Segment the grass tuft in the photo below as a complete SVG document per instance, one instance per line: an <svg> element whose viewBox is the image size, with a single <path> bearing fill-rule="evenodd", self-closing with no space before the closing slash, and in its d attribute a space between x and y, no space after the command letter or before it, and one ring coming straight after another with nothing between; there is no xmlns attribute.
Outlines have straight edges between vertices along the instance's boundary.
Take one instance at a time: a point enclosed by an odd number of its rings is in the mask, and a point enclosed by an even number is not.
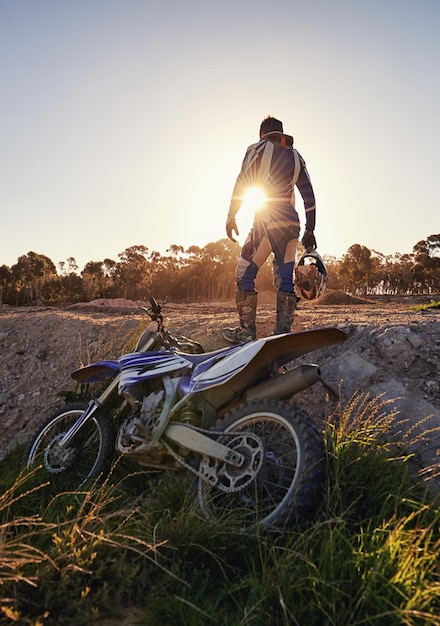
<svg viewBox="0 0 440 626"><path fill-rule="evenodd" d="M436 302L431 302L426 304L416 305L413 310L422 311L427 311L440 309L440 301L434 301Z"/></svg>
<svg viewBox="0 0 440 626"><path fill-rule="evenodd" d="M426 488L415 463L417 447L423 439L424 422L418 429L406 429L384 399L357 394L331 414L324 432L326 453L327 477L320 507L312 521L265 535L245 535L232 532L226 524L209 524L198 511L183 474L163 475L159 472L139 470L131 473L128 461L120 461L104 484L94 484L86 492L53 494L37 473L12 473L18 462L13 455L2 464L2 494L0 498L0 622L7 624L90 624L107 615L123 614L124 607L134 605L144 610L143 624L259 626L265 624L321 626L440 625L440 509L438 497Z"/></svg>

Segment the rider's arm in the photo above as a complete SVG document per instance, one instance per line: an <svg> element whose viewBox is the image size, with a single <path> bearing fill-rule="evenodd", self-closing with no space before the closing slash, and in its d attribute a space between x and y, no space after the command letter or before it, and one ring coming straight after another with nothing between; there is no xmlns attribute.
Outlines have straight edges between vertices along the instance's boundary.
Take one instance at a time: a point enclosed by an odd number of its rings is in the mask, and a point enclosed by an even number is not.
<svg viewBox="0 0 440 626"><path fill-rule="evenodd" d="M315 230L316 214L316 210L315 197L312 184L306 166L305 162L300 155L300 172L296 184L303 200L306 218L306 230L311 231Z"/></svg>
<svg viewBox="0 0 440 626"><path fill-rule="evenodd" d="M234 219L240 208L243 201L243 197L245 190L247 182L247 176L249 157L249 152L250 148L248 148L242 164L240 172L238 176L233 190L228 213L227 220Z"/></svg>

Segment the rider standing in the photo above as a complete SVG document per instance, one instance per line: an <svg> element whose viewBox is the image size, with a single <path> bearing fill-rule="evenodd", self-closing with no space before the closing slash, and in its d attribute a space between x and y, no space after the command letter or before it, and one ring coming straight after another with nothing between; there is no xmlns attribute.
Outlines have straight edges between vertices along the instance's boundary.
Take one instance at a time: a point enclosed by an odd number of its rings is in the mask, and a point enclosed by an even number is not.
<svg viewBox="0 0 440 626"><path fill-rule="evenodd" d="M260 141L247 148L242 167L234 188L226 223L227 236L234 242L233 233L239 234L235 217L241 206L245 192L250 186L258 186L263 190L267 199L263 208L255 213L253 225L241 251L241 255L236 270L236 302L240 326L234 329L225 329L222 334L230 343L241 343L256 339L256 322L257 294L255 287L257 273L272 251L274 255L274 283L277 289L277 308L275 334L290 332L297 300L294 288L293 273L296 250L300 229L299 217L295 207L294 187L298 188L304 203L306 222L302 243L306 249L316 249L315 230L315 198L313 188L303 158L293 146L293 137L283 133L283 122L269 116L262 121L260 128Z"/></svg>

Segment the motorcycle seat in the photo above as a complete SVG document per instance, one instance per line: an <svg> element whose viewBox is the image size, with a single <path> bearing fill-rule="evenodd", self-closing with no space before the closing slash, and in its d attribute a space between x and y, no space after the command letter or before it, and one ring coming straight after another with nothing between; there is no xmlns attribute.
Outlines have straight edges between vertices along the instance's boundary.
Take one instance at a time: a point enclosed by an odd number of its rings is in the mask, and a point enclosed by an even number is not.
<svg viewBox="0 0 440 626"><path fill-rule="evenodd" d="M204 353L196 354L191 354L179 351L176 352L187 360L191 362L194 367L210 359L214 360L219 359L223 357L232 352L242 346L230 346L216 350Z"/></svg>

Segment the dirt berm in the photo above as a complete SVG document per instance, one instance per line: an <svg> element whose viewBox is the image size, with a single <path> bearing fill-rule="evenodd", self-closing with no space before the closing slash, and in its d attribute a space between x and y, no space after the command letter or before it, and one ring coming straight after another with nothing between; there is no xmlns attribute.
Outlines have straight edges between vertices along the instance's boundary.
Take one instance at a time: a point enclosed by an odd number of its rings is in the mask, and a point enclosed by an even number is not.
<svg viewBox="0 0 440 626"><path fill-rule="evenodd" d="M357 391L391 400L389 411L398 410L398 421L406 420L407 427L426 434L424 443L418 445L417 457L432 485L436 487L439 461L440 425L440 311L421 312L414 309L415 300L380 299L368 300L351 297L339 291L328 291L316 302L300 302L295 317L293 331L336 325L349 335L344 344L311 353L300 360L321 365L324 380L336 389L340 386L345 400ZM19 443L26 442L54 408L63 402L58 392L75 389L70 374L76 368L99 358L117 357L126 350L128 340L145 327L149 319L140 307L146 303L117 300L98 300L64 308L37 306L22 308L0 306L0 413L1 421L0 460ZM165 303L164 310L168 330L199 340L207 351L225 346L220 332L223 327L237 325L234 302L204 302L196 304ZM296 396L295 402L310 413L315 420L323 421L332 409L332 401L326 402L327 395L323 386L318 382L314 387ZM257 333L259 337L272 334L275 315L275 295L266 291L259 296Z"/></svg>

